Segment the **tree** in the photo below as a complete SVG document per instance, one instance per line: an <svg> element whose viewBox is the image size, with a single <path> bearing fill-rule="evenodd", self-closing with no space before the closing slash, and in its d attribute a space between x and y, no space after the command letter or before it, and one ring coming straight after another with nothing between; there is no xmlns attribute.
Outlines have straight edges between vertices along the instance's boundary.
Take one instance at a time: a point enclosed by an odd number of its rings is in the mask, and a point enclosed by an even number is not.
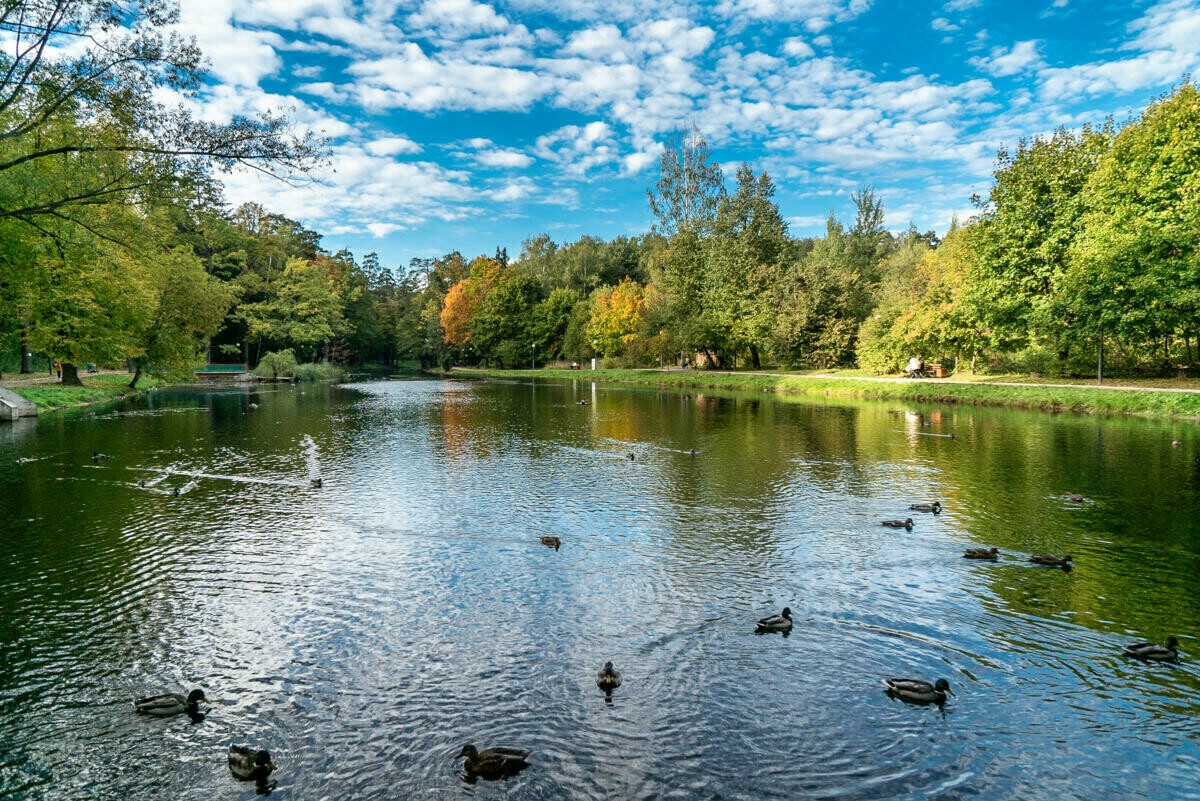
<svg viewBox="0 0 1200 801"><path fill-rule="evenodd" d="M704 230L714 218L719 201L724 194L723 177L719 165L711 162L711 155L707 142L693 123L691 130L679 132L671 138L659 161L660 175L653 190L647 190L650 208L657 221L656 229L670 238L680 231L693 229Z"/></svg>
<svg viewBox="0 0 1200 801"><path fill-rule="evenodd" d="M614 287L604 287L593 293L591 316L587 331L592 340L597 342L597 350L606 357L620 354L637 336L641 325L645 302L642 286L627 278Z"/></svg>
<svg viewBox="0 0 1200 801"><path fill-rule="evenodd" d="M224 124L195 119L184 104L169 110L156 98L172 91L187 101L204 84L201 55L193 40L173 33L179 9L173 0L11 0L0 5L0 24L14 45L0 53L0 219L16 219L43 235L60 238L63 229L47 225L48 220L87 225L80 208L100 202L131 203L150 195L166 196L182 183L211 171L241 165L282 176L305 172L318 161L325 149L324 141L310 134L295 134L287 117L269 113L255 119L239 116Z"/></svg>
<svg viewBox="0 0 1200 801"><path fill-rule="evenodd" d="M775 317L775 307L770 298L771 287L780 279L782 272L781 260L789 245L787 227L774 201L775 185L765 172L756 176L746 163L737 168L737 192L721 200L708 244L707 275L704 283L705 305L711 309L714 321L724 332L723 338L735 349L749 349L754 368L760 368L760 347L765 344Z"/></svg>
<svg viewBox="0 0 1200 801"><path fill-rule="evenodd" d="M319 346L346 332L343 310L343 299L334 278L333 266L329 260L308 261L301 258L292 258L288 262L275 288L275 293L269 300L244 306L241 312L249 324L249 336L261 336L272 343L287 343L310 350L314 361L320 354Z"/></svg>
<svg viewBox="0 0 1200 801"><path fill-rule="evenodd" d="M202 263L189 249L178 246L159 255L150 266L149 281L154 293L153 307L140 341L141 354L133 357L136 370L129 386L134 389L145 368L149 366L160 376L175 377L186 375L195 367L204 363L204 344L216 331L233 301L233 289L206 273Z"/></svg>
<svg viewBox="0 0 1200 801"><path fill-rule="evenodd" d="M497 358L503 368L506 362L510 367L531 353L535 342L534 310L541 299L540 284L534 277L518 270L508 270L503 273L484 296L477 312L470 320L471 341L485 358Z"/></svg>
<svg viewBox="0 0 1200 801"><path fill-rule="evenodd" d="M986 201L975 199L981 211L978 225L971 237L978 254L975 291L986 299L982 306L997 337L1015 345L1044 342L1057 351L1061 360L1069 355L1073 319L1062 293L1062 280L1068 268L1068 253L1081 226L1086 200L1083 190L1100 157L1108 150L1112 134L1111 123L1098 130L1085 125L1079 135L1061 128L1048 138L1021 140L1016 151L1000 150L994 184Z"/></svg>
<svg viewBox="0 0 1200 801"><path fill-rule="evenodd" d="M1200 91L1189 81L1150 105L1139 121L1121 130L1088 177L1083 196L1082 234L1071 243L1071 263L1063 292L1082 336L1095 341L1105 334L1140 343L1163 343L1163 361L1169 361L1169 337L1177 333L1196 334L1200 302Z"/></svg>

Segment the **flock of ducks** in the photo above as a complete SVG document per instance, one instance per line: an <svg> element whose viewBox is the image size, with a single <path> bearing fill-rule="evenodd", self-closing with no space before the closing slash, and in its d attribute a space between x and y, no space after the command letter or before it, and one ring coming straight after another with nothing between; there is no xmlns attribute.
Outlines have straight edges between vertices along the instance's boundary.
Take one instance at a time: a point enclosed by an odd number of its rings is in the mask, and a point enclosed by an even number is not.
<svg viewBox="0 0 1200 801"><path fill-rule="evenodd" d="M455 759L462 759L466 779L472 783L478 778L493 780L506 779L529 767L530 750L496 747L479 750L472 743L463 746ZM226 757L231 776L240 781L254 781L259 793L268 794L276 785L270 776L277 769L268 751L231 743ZM906 678L884 678L882 682L889 697L913 704L942 706L954 693L946 679L940 677L934 681ZM195 722L204 720L199 704L210 704L202 689L194 689L186 696L179 693L164 693L136 700L133 705L138 713L158 717L186 714ZM1178 638L1169 635L1163 643L1141 642L1123 646L1122 654L1141 660L1178 662ZM790 607L784 607L780 612L757 620L755 630L757 634L780 633L787 637L794 625ZM595 683L605 694L606 700L623 683L620 673L609 660L597 673ZM1071 570L1074 564L1070 555L1033 554L1027 558L1031 563ZM1001 555L996 547L965 549L963 558L997 561ZM939 501L910 504L909 511L939 514L944 510ZM880 521L883 526L913 530L913 519L907 518ZM559 536L544 535L539 538L542 544L557 551L563 544ZM1063 497L1074 502L1084 502L1084 497L1076 493L1064 493ZM109 459L108 455L94 451L92 459L97 462ZM321 478L313 478L310 484L317 489L322 486ZM635 461L635 454L627 453L626 459Z"/></svg>

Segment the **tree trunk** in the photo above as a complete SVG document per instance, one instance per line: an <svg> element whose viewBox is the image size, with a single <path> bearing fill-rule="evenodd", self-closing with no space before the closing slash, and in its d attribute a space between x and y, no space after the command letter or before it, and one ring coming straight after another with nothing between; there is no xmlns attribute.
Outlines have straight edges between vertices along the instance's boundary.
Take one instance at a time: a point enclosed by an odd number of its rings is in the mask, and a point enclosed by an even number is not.
<svg viewBox="0 0 1200 801"><path fill-rule="evenodd" d="M758 349L755 345L750 345L750 351L753 369L760 370L761 366L760 355Z"/></svg>
<svg viewBox="0 0 1200 801"><path fill-rule="evenodd" d="M64 362L62 365L62 371L61 384L71 386L83 386L78 374L77 367L73 364Z"/></svg>
<svg viewBox="0 0 1200 801"><path fill-rule="evenodd" d="M34 372L33 362L27 338L23 333L20 340L20 346L21 350L20 357L20 367L19 372L22 374L30 374Z"/></svg>
<svg viewBox="0 0 1200 801"><path fill-rule="evenodd" d="M136 366L134 376L128 385L131 390L136 389L136 385L142 374L142 363L139 359L134 361Z"/></svg>

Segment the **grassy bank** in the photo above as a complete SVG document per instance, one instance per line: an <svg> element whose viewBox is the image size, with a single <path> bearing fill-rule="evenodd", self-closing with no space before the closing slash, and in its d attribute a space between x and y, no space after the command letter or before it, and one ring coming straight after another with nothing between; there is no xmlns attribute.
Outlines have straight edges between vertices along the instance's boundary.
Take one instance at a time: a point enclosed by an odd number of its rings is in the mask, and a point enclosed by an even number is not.
<svg viewBox="0 0 1200 801"><path fill-rule="evenodd" d="M1200 393L1116 390L1097 387L1053 387L1040 384L1017 386L927 382L906 383L873 381L850 378L826 378L789 374L772 375L694 371L620 370L579 371L550 369L536 370L491 370L458 368L454 375L504 378L529 377L582 379L685 388L699 388L867 399L892 399L933 403L1007 407L1051 411L1067 411L1101 415L1137 415L1157 417L1200 417Z"/></svg>
<svg viewBox="0 0 1200 801"><path fill-rule="evenodd" d="M56 409L83 406L117 399L122 396L134 395L161 386L154 378L145 375L139 380L137 390L130 390L128 386L132 376L125 374L107 374L95 376L80 376L84 386L65 386L58 383L49 383L11 386L7 388L37 405L40 413Z"/></svg>

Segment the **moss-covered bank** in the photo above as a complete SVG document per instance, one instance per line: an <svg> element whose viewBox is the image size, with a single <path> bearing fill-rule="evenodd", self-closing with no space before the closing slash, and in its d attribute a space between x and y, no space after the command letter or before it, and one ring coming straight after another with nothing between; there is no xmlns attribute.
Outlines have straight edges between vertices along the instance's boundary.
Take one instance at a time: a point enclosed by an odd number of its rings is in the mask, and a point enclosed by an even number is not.
<svg viewBox="0 0 1200 801"><path fill-rule="evenodd" d="M1153 417L1200 418L1200 393L1090 387L1062 387L1033 384L1019 386L977 383L873 381L865 379L821 377L781 374L606 369L593 372L555 369L527 370L494 370L458 368L452 373L456 376L510 378L523 377L580 379L674 387L786 393L866 399L897 399L918 402L996 406L1051 411L1066 411L1100 415L1137 415Z"/></svg>

